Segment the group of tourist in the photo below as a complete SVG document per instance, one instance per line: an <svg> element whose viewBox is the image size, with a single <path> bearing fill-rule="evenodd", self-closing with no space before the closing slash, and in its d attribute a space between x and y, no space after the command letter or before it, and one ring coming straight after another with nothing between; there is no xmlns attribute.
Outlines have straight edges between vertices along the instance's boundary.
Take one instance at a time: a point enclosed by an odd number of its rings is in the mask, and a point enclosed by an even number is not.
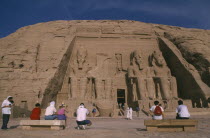
<svg viewBox="0 0 210 138"><path fill-rule="evenodd" d="M59 107L58 111L56 110L54 101L51 101L49 106L47 107L45 111L45 115L44 119L47 120L55 120L53 119L61 120L65 120L65 123L67 118L65 114L69 112L66 110L66 106L65 104L61 104ZM92 125L92 123L91 121L86 119L86 118L89 113L88 109L86 109L84 103L81 103L78 108L76 112L77 115L76 122L78 126L77 129L85 129L86 124L88 126ZM7 126L11 113L11 109L14 103L13 98L12 96L8 96L6 100L4 100L1 107L2 107L2 115L3 123L1 129L8 129ZM150 109L150 115L151 113L153 119L156 120L160 120L164 119L164 110L159 103L159 101L155 101L153 106ZM176 118L177 119L189 119L190 117L190 115L188 109L186 105L183 105L183 101L181 100L178 101L178 106L176 110L177 115ZM41 112L40 104L38 103L37 103L32 111L30 116L31 120L40 120ZM128 107L126 111L127 111L127 116L125 117L129 120L132 120L132 116L133 110L131 107ZM97 109L95 107L92 111L94 117L95 117ZM139 107L136 109L138 113L140 111Z"/></svg>
<svg viewBox="0 0 210 138"><path fill-rule="evenodd" d="M159 103L159 101L155 101L154 104L155 105L150 108L150 114L151 114L153 119L156 120L160 120L164 119L164 110ZM186 105L184 105L182 100L179 100L178 103L178 107L176 109L176 119L188 119L190 118L190 114Z"/></svg>
<svg viewBox="0 0 210 138"><path fill-rule="evenodd" d="M53 101L51 101L49 106L46 108L45 115L44 119L47 120L56 120L54 119L61 120L65 120L65 124L67 122L67 118L65 114L69 112L66 110L66 106L65 104L61 104L59 107L58 112L55 107L55 102ZM84 103L81 103L78 108L76 114L77 114L77 118L76 121L78 125L77 129L85 129L85 125L91 126L90 125L93 123L89 120L86 120L86 117L89 113L89 111L85 108ZM41 111L40 106L41 105L37 103L35 106L37 106L32 110L31 117L30 115L31 120L40 120Z"/></svg>

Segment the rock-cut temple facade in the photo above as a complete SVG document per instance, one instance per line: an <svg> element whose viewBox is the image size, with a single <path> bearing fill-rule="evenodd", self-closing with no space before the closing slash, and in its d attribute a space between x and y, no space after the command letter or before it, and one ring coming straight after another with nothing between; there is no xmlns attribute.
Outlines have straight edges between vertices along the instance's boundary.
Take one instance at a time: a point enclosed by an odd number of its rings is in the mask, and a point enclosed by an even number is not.
<svg viewBox="0 0 210 138"><path fill-rule="evenodd" d="M54 22L43 23L21 28L16 32L4 38L0 39L0 46L1 50L0 55L0 85L1 101L8 95L14 96L16 104L14 116L19 117L23 115L28 115L36 102L41 102L43 110L47 106L50 101L55 100L57 105L66 104L69 111L68 116L74 116L77 108L80 103L85 103L86 107L91 111L93 108L97 108L99 116L109 116L111 117L120 115L120 110L119 105L124 105L124 107L139 107L144 111L148 111L155 100L159 100L166 112L174 112L176 108L178 99L182 99L189 108L191 112L209 112L210 102L210 47L210 30L189 29L130 21L56 21Z"/></svg>

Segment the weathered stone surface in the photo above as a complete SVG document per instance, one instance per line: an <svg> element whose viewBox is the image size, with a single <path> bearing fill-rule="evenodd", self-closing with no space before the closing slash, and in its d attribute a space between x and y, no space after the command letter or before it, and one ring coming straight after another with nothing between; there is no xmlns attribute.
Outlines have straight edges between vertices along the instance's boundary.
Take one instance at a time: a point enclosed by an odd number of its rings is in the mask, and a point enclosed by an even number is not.
<svg viewBox="0 0 210 138"><path fill-rule="evenodd" d="M164 131L168 132L185 131L196 131L196 128L198 124L198 121L196 120L144 120L144 124L147 128L147 131Z"/></svg>
<svg viewBox="0 0 210 138"><path fill-rule="evenodd" d="M56 100L58 104L65 102L68 106L72 117L79 103L83 102L92 110L94 104L106 103L110 101L113 106L102 110L116 110L116 106L119 99L117 93L121 91L125 92L124 101L126 105L135 107L137 103L141 103L143 108L148 109L152 102L158 98L167 109L174 110L177 99L182 98L190 105L188 101L192 102L194 108L208 107L207 100L210 96L209 80L210 76L210 30L190 29L131 21L109 21L103 20L101 21L56 21L37 24L21 28L14 33L0 40L0 99L1 101L9 95L14 97L16 105L14 109L19 113L13 116L21 116L30 112L36 102L41 102L43 107L46 107L49 101Z"/></svg>
<svg viewBox="0 0 210 138"><path fill-rule="evenodd" d="M59 130L64 129L65 123L65 121L63 120L21 120L20 123L20 127L21 125L22 129L28 130L36 128L36 129L39 128L41 129L44 128L48 127L49 128L52 130Z"/></svg>

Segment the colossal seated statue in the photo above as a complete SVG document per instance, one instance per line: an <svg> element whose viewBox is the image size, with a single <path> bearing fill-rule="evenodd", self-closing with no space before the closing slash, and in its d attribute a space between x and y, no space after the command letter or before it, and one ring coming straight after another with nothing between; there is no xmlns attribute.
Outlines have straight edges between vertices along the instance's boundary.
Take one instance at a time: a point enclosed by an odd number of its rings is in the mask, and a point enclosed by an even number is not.
<svg viewBox="0 0 210 138"><path fill-rule="evenodd" d="M78 48L76 55L77 58L75 59L73 64L71 65L70 72L70 91L71 98L80 98L84 99L87 91L87 81L88 83L87 73L90 69L89 65L87 61L87 54L88 56L87 50L83 47L82 46Z"/></svg>
<svg viewBox="0 0 210 138"><path fill-rule="evenodd" d="M133 97L133 101L142 100L146 99L147 97L152 98L154 97L152 93L153 93L154 89L153 81L151 75L151 71L149 67L144 67L142 60L142 57L140 52L136 50L131 53L131 64L128 69L128 77L130 78L131 84L133 88L132 87ZM133 89L135 88L134 85L136 86L136 91ZM138 97L139 94L139 99Z"/></svg>
<svg viewBox="0 0 210 138"><path fill-rule="evenodd" d="M103 59L102 61L98 62L97 66L93 67L94 68L87 73L89 78L92 79L93 79L94 84L96 93L96 99L99 100L103 100L105 99L110 100L110 97L111 99L113 95L112 92L112 88L113 82L111 77L108 71L108 67L110 58L108 57L104 57L106 58L100 58Z"/></svg>
<svg viewBox="0 0 210 138"><path fill-rule="evenodd" d="M171 73L165 62L165 61L161 53L156 51L155 50L152 54L150 63L151 62L153 73L154 71L154 77L153 75L155 86L156 98L158 99L169 100L167 99L177 98L177 89L176 78L172 76L171 77Z"/></svg>

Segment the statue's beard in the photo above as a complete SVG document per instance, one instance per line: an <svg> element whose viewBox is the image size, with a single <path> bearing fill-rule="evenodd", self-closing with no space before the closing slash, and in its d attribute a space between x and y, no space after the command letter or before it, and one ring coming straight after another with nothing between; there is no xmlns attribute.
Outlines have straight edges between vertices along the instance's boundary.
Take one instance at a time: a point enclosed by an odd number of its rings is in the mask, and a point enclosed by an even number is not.
<svg viewBox="0 0 210 138"><path fill-rule="evenodd" d="M81 69L79 70L83 69L83 67L84 61L78 61L78 69Z"/></svg>

